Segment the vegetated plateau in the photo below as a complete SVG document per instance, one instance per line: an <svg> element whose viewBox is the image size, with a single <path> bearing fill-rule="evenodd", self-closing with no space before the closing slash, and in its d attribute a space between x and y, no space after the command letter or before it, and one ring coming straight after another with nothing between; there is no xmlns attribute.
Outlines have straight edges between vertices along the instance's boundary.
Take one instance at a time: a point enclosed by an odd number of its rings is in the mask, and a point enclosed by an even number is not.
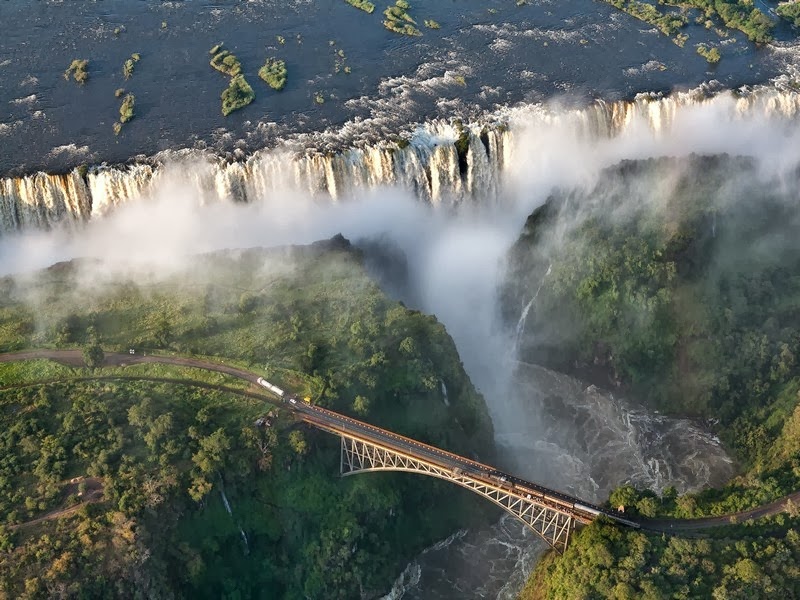
<svg viewBox="0 0 800 600"><path fill-rule="evenodd" d="M401 474L371 474L339 478L339 439L298 423L282 408L240 394L247 382L197 369L150 365L101 367L105 353L116 351L199 355L250 369L323 405L469 456L486 456L491 446L491 427L484 403L466 376L451 338L437 320L388 300L364 272L359 255L342 237L308 247L222 252L193 258L186 266L162 275L139 266L124 274L91 261L64 262L39 273L0 280L0 353L28 348L81 348L91 368L40 361L0 363L0 594L9 597L99 596L202 597L351 598L382 593L411 557L429 544L484 516L488 505L470 493L443 482ZM270 415L269 427L254 427L257 417Z"/></svg>

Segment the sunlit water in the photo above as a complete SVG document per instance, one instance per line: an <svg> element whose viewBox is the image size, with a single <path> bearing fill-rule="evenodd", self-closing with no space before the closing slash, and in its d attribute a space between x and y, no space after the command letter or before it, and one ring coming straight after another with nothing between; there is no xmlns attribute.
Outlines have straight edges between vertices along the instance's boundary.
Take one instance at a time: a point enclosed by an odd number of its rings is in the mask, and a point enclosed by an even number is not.
<svg viewBox="0 0 800 600"><path fill-rule="evenodd" d="M381 26L383 4L371 16L338 0L328 2L260 0L224 3L213 0L162 2L122 1L80 2L5 0L0 3L0 174L66 169L82 163L119 162L173 148L207 148L236 159L258 148L276 146L290 137L321 150L383 139L431 118L472 119L499 106L556 99L583 102L593 98L620 99L644 90L666 92L715 79L730 87L762 82L782 74L796 61L794 45L758 49L736 31L724 38L690 21L689 40L682 49L657 30L620 12L605 3L587 0L535 0L518 7L513 0L461 0L457 3L429 2L412 5L411 14L419 23L430 18L440 22L441 30L423 30L423 37L413 38L390 33ZM220 95L228 79L208 66L208 49L221 41L238 56L257 97L253 104L224 118L220 113ZM287 62L288 80L284 91L274 92L256 77L258 69L270 55ZM136 116L116 137L111 126L119 117L118 87L136 95ZM88 59L90 78L84 87L64 80L63 72L74 58ZM698 43L720 44L724 59L713 68L695 51ZM135 51L142 56L131 78L125 81L121 64ZM341 49L352 72L335 71ZM778 31L779 37L793 36L786 26ZM326 102L314 102L318 92Z"/></svg>

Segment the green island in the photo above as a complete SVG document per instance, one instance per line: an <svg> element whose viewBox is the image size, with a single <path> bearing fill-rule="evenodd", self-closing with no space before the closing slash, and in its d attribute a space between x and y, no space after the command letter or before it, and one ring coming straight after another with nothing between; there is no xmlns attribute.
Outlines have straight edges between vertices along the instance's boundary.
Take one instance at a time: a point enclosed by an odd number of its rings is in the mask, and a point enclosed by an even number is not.
<svg viewBox="0 0 800 600"><path fill-rule="evenodd" d="M349 4L354 7L359 9L369 14L372 14L375 8L374 4L368 0L344 0Z"/></svg>
<svg viewBox="0 0 800 600"><path fill-rule="evenodd" d="M228 87L221 93L222 107L222 113L225 117L232 112L248 105L255 99L255 94L252 88L242 74L232 77Z"/></svg>
<svg viewBox="0 0 800 600"><path fill-rule="evenodd" d="M681 29L687 25L688 21L687 17L681 14L661 12L656 6L636 0L605 0L609 3L619 9L644 22L655 26L664 34L668 36L674 36L678 34Z"/></svg>
<svg viewBox="0 0 800 600"><path fill-rule="evenodd" d="M790 22L796 27L800 27L800 2L793 0L792 1L782 2L777 6L776 11L778 15Z"/></svg>
<svg viewBox="0 0 800 600"><path fill-rule="evenodd" d="M752 42L766 43L772 40L772 33L775 23L763 12L754 6L753 0L660 0L666 4L686 8L693 8L702 11L707 18L718 17L727 28L743 31Z"/></svg>
<svg viewBox="0 0 800 600"><path fill-rule="evenodd" d="M716 47L710 47L704 44L699 44L697 47L697 53L705 58L709 64L715 64L719 62L721 58L720 50Z"/></svg>
<svg viewBox="0 0 800 600"><path fill-rule="evenodd" d="M212 47L209 53L213 56L209 64L217 70L231 77L228 87L221 94L221 113L225 116L252 103L255 98L255 93L241 72L241 64L235 55L224 49L221 43Z"/></svg>
<svg viewBox="0 0 800 600"><path fill-rule="evenodd" d="M395 4L388 7L383 13L385 18L383 22L384 27L396 33L411 36L421 36L422 34L416 26L416 23L407 12L410 8L409 3L405 0L396 0Z"/></svg>
<svg viewBox="0 0 800 600"><path fill-rule="evenodd" d="M260 78L272 88L279 91L284 88L287 78L287 71L285 61L273 57L267 59L264 65L259 69L258 74Z"/></svg>
<svg viewBox="0 0 800 600"><path fill-rule="evenodd" d="M606 2L640 20L656 27L664 34L673 37L677 44L682 46L688 38L686 34L678 32L689 23L685 12L692 9L700 10L706 19L700 17L699 22L705 22L707 28L713 26L712 18L718 18L727 28L742 31L752 42L765 43L773 39L772 32L776 23L753 4L752 0L659 0L657 4L679 7L684 12L679 14L663 12L653 5L637 0L605 0ZM777 11L778 15L796 24L800 11L797 3L785 3L778 6Z"/></svg>
<svg viewBox="0 0 800 600"><path fill-rule="evenodd" d="M69 80L70 76L78 83L82 85L87 82L89 77L88 70L89 61L86 59L74 59L64 73L65 80Z"/></svg>
<svg viewBox="0 0 800 600"><path fill-rule="evenodd" d="M123 65L123 75L125 80L127 80L133 75L135 68L136 63L140 60L141 57L139 53L133 53L130 58L126 59Z"/></svg>
<svg viewBox="0 0 800 600"><path fill-rule="evenodd" d="M723 488L680 496L668 487L661 495L624 485L612 493L608 504L640 518L699 518L749 510L800 490L800 282L800 247L780 241L791 239L793 208L773 182L760 180L756 163L744 158L695 156L685 159L657 159L625 162L606 171L594 190L558 193L531 215L513 252L503 301L510 318L519 318L518 306L542 285L525 327L533 333L521 342L522 360L542 363L636 398L662 412L705 420L734 454L742 473ZM599 521L578 531L564 557L549 556L538 566L520 598L765 598L800 595L800 513L791 502L784 512L761 519L747 519L685 538L615 527Z"/></svg>
<svg viewBox="0 0 800 600"><path fill-rule="evenodd" d="M129 93L124 96L119 112L120 114L120 123L126 123L133 119L134 115L135 95Z"/></svg>
<svg viewBox="0 0 800 600"><path fill-rule="evenodd" d="M656 27L665 35L672 37L674 42L682 47L689 36L679 31L688 24L688 19L684 14L663 12L653 5L636 0L604 0L608 3L639 20Z"/></svg>
<svg viewBox="0 0 800 600"><path fill-rule="evenodd" d="M135 101L135 96L131 93L127 93L123 99L119 111L120 117L119 121L113 124L113 128L115 135L119 135L122 129L122 125L133 119L135 115L134 111ZM114 96L119 97L125 93L123 89L117 89Z"/></svg>
<svg viewBox="0 0 800 600"><path fill-rule="evenodd" d="M229 51L222 48L222 44L217 44L210 51L211 56L210 65L215 69L231 77L235 77L241 73L241 64L237 57Z"/></svg>
<svg viewBox="0 0 800 600"><path fill-rule="evenodd" d="M465 490L434 479L393 472L339 478L339 439L295 421L290 413L266 401L263 389L221 373L160 364L102 366L112 352L199 357L260 373L287 388L312 397L316 403L469 456L487 457L493 441L486 407L464 371L451 338L437 320L387 299L365 272L360 255L342 237L312 246L220 252L194 258L165 275L139 267L101 282L87 276L96 266L76 260L18 279L0 278L0 352L37 348L78 348L89 362L68 364L39 360L0 363L0 596L13 598L130 596L133 590L142 597L307 598L349 598L379 595L416 553L459 528L498 517L485 502ZM255 426L258 417L265 417L269 425Z"/></svg>

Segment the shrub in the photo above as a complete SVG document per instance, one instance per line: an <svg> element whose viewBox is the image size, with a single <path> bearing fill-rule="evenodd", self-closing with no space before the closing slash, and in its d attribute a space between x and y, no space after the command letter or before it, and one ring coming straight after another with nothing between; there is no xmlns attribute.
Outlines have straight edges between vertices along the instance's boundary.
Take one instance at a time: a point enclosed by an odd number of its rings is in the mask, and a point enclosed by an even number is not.
<svg viewBox="0 0 800 600"><path fill-rule="evenodd" d="M240 74L233 77L228 87L221 93L222 107L222 113L226 116L232 112L241 108L251 103L255 98L255 94L251 86L248 84L243 75Z"/></svg>
<svg viewBox="0 0 800 600"><path fill-rule="evenodd" d="M120 113L120 123L126 123L131 120L134 116L134 112L135 96L132 94L127 94L123 100L122 104L119 111Z"/></svg>
<svg viewBox="0 0 800 600"><path fill-rule="evenodd" d="M287 70L284 61L273 58L268 58L263 66L259 69L258 73L259 77L271 87L276 90L281 90L285 86L287 78Z"/></svg>
<svg viewBox="0 0 800 600"><path fill-rule="evenodd" d="M89 61L85 59L74 59L63 75L65 79L68 80L71 74L74 80L80 84L84 84L88 79L88 67Z"/></svg>

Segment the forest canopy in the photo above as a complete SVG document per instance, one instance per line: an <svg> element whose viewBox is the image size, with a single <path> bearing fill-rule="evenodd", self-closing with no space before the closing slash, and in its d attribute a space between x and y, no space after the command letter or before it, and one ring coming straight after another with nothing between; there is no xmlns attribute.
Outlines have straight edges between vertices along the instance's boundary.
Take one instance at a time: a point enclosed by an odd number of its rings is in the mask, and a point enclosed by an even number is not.
<svg viewBox="0 0 800 600"><path fill-rule="evenodd" d="M104 270L98 263L66 262L24 279L0 279L0 352L31 348L90 348L96 369L38 361L0 364L0 596L34 598L67 597L130 597L134 591L151 597L352 598L362 591L383 592L413 554L475 519L484 519L486 507L477 497L445 483L401 474L371 474L339 479L339 439L303 425L276 406L241 395L248 383L218 373L161 365L102 368L104 351L197 355L260 372L286 388L310 395L314 402L470 456L485 456L490 450L491 428L483 401L468 380L449 335L435 319L388 300L364 272L358 253L342 239L305 248L225 252L197 257L177 271L113 270L104 277L85 277ZM254 425L263 416L270 426Z"/></svg>

